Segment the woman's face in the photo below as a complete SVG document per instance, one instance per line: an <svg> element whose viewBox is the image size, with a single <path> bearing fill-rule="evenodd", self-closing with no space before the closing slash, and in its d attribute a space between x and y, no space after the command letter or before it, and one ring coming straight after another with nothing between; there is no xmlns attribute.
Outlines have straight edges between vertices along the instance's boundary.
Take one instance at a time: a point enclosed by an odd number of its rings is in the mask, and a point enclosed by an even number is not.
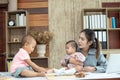
<svg viewBox="0 0 120 80"><path fill-rule="evenodd" d="M91 41L87 41L89 40L87 39L84 32L82 32L79 34L78 43L78 47L82 49L88 49L91 44Z"/></svg>

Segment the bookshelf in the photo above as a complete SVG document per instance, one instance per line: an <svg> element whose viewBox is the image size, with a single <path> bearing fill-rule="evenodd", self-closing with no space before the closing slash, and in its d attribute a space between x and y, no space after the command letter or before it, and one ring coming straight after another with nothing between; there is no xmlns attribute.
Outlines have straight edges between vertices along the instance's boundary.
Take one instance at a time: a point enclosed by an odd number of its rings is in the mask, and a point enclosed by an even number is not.
<svg viewBox="0 0 120 80"><path fill-rule="evenodd" d="M24 35L27 34L28 28L28 22L27 24L28 16L28 12L24 10L20 10L16 11L7 11L6 14L6 48L7 58L11 57L12 58L16 53L21 46L21 40Z"/></svg>
<svg viewBox="0 0 120 80"><path fill-rule="evenodd" d="M13 59L14 55L18 52L19 48L21 48L21 40L24 35L28 34L29 29L28 20L29 13L25 10L19 10L15 11L7 11L6 14L6 51L7 55L6 60L7 65L6 66L6 71L10 71L10 68L11 62ZM37 64L39 66L47 68L48 66L48 59L47 57L43 58L35 57L31 57L31 60Z"/></svg>
<svg viewBox="0 0 120 80"><path fill-rule="evenodd" d="M27 34L28 30L28 12L24 10L18 10L16 11L6 11L6 55L7 53L6 59L6 63L7 63L6 67L6 71L9 71L10 63L11 65L11 60L12 60L14 56L17 52L21 46L21 40L23 36Z"/></svg>
<svg viewBox="0 0 120 80"><path fill-rule="evenodd" d="M94 30L95 34L95 35L99 40L101 44L102 50L105 55L109 53L113 53L111 52L118 53L120 50L119 50L120 48L120 21L119 23L120 19L120 8L96 8L98 9L94 8L87 9L89 8L85 9L83 9L82 12L82 23L83 29L88 28Z"/></svg>

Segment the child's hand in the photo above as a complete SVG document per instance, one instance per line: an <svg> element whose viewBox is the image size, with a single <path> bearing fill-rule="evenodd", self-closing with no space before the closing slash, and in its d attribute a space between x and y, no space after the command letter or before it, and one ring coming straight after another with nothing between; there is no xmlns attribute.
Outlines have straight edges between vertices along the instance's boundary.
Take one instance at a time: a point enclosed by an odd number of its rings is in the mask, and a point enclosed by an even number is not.
<svg viewBox="0 0 120 80"><path fill-rule="evenodd" d="M42 67L41 66L39 71L41 72L45 72L46 74L47 70L44 68Z"/></svg>
<svg viewBox="0 0 120 80"><path fill-rule="evenodd" d="M69 58L69 63L73 63L72 64L76 63L76 62L75 58L71 57L73 58Z"/></svg>
<svg viewBox="0 0 120 80"><path fill-rule="evenodd" d="M47 73L53 73L54 72L54 68L52 69L47 70Z"/></svg>
<svg viewBox="0 0 120 80"><path fill-rule="evenodd" d="M45 77L45 72L41 72L38 74L42 77Z"/></svg>

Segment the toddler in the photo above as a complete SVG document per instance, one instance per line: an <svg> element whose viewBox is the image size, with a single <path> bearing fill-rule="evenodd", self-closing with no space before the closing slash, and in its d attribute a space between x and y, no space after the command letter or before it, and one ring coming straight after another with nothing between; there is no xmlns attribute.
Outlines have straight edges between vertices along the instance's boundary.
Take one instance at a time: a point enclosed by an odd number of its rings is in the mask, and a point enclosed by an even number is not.
<svg viewBox="0 0 120 80"><path fill-rule="evenodd" d="M41 76L45 76L46 70L45 68L40 67L33 62L31 60L29 54L31 54L31 53L34 49L36 45L36 41L32 36L28 35L27 35L25 36L24 36L21 43L22 43L22 46L14 57L10 68L10 71L14 77L30 77Z"/></svg>
<svg viewBox="0 0 120 80"><path fill-rule="evenodd" d="M54 72L57 73L62 73L71 74L69 73L73 74L78 71L81 71L83 67L83 63L85 60L85 56L79 52L76 52L77 47L77 43L73 40L71 40L67 42L66 43L65 47L66 51L66 55L62 61L61 59L61 66L63 66L63 68L59 69L54 69ZM78 61L74 63L70 63L69 60L71 58L73 58L77 60Z"/></svg>

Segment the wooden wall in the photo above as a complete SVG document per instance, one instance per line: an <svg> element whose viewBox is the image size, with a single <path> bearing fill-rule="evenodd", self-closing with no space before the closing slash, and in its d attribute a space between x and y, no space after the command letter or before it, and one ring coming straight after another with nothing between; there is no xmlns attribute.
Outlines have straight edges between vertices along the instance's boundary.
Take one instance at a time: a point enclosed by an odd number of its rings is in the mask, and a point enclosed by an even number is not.
<svg viewBox="0 0 120 80"><path fill-rule="evenodd" d="M91 0L93 1L87 0L49 0L49 12L48 10L49 14L49 30L54 32L54 38L50 43L50 54L49 67L61 68L60 67L60 61L63 57L65 54L65 42L69 40L73 39L77 41L78 39L78 34L82 28L81 13L82 9L85 8L101 8L102 2L120 2L120 0Z"/></svg>
<svg viewBox="0 0 120 80"><path fill-rule="evenodd" d="M18 9L19 10L23 9L21 10L27 10L29 14L28 19L29 17L28 21L29 19L28 23L29 27L29 31L34 30L41 31L48 30L48 0L18 0L18 7L17 5ZM36 49L31 55L33 57L35 57L39 54L36 54ZM49 54L49 48L47 45L47 51L46 55L48 58Z"/></svg>
<svg viewBox="0 0 120 80"><path fill-rule="evenodd" d="M18 0L18 9L23 9L28 11L29 13L29 23L30 29L35 29L36 28L41 30L41 28L46 30L47 28L48 30L48 0Z"/></svg>

